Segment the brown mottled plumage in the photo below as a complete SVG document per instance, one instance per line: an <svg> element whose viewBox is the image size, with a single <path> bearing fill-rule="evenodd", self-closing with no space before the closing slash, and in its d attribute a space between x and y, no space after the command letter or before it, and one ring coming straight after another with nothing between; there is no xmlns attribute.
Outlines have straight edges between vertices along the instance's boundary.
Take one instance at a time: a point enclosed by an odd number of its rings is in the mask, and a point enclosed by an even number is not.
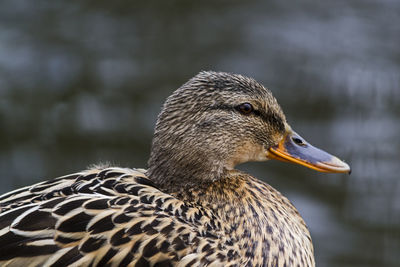
<svg viewBox="0 0 400 267"><path fill-rule="evenodd" d="M105 167L95 168L13 191L0 197L0 265L9 266L244 266L314 266L313 248L309 232L303 220L293 205L283 196L269 185L235 169L235 165L243 162L266 160L269 148L278 144L290 128L281 109L270 91L252 79L227 73L201 72L173 93L166 102L157 122L148 170ZM250 103L255 110L248 113L241 103Z"/></svg>

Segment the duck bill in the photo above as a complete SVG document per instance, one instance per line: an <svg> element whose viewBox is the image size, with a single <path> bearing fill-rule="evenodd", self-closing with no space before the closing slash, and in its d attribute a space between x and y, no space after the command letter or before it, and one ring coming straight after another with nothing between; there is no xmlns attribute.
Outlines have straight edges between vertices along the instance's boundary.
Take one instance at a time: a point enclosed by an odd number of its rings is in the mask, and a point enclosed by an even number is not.
<svg viewBox="0 0 400 267"><path fill-rule="evenodd" d="M315 147L308 143L300 136L297 133L293 132L286 135L279 144L275 147L269 148L268 157L274 159L280 160L280 161L296 163L304 166L321 172L342 173L350 173L351 171L350 166L336 157L322 150Z"/></svg>

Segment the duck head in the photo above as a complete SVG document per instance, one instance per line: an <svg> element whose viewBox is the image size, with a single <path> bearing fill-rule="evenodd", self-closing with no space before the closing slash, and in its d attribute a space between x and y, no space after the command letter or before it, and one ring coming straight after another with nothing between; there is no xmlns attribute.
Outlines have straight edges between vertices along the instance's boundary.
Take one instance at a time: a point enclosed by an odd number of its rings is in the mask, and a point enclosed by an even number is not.
<svg viewBox="0 0 400 267"><path fill-rule="evenodd" d="M232 169L238 164L249 161L264 161L270 159L275 159L299 164L318 171L327 172L350 172L350 167L338 158L312 146L291 129L280 106L270 91L253 79L240 75L218 72L201 72L174 92L166 101L160 114L156 125L149 164L148 175L161 187L173 190L186 185L190 187L207 183L223 178L227 171Z"/></svg>

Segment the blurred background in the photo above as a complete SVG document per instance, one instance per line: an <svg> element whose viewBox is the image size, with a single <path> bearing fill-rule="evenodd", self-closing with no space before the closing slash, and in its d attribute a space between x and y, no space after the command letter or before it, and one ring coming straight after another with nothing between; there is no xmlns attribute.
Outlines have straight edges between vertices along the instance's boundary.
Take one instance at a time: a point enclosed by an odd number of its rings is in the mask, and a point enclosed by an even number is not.
<svg viewBox="0 0 400 267"><path fill-rule="evenodd" d="M292 127L311 143L341 157L353 167L352 175L323 174L298 166L275 162L245 164L239 167L255 176L262 178L287 196L299 210L308 224L314 241L317 266L400 266L400 260L400 49L400 1L390 0L284 1L77 1L7 0L0 3L0 193L47 179L81 170L94 163L107 162L126 167L146 167L154 124L162 103L169 94L201 70L212 70L234 72L253 77L271 89L283 108Z"/></svg>

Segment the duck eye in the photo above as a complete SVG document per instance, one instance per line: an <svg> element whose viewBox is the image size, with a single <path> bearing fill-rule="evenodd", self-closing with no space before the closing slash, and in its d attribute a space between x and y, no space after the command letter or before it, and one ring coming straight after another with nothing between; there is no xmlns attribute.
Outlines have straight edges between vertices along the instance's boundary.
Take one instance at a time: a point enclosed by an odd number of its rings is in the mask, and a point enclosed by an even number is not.
<svg viewBox="0 0 400 267"><path fill-rule="evenodd" d="M237 110L243 114L247 115L254 111L253 106L249 103L242 103L244 104L240 104L237 108Z"/></svg>

